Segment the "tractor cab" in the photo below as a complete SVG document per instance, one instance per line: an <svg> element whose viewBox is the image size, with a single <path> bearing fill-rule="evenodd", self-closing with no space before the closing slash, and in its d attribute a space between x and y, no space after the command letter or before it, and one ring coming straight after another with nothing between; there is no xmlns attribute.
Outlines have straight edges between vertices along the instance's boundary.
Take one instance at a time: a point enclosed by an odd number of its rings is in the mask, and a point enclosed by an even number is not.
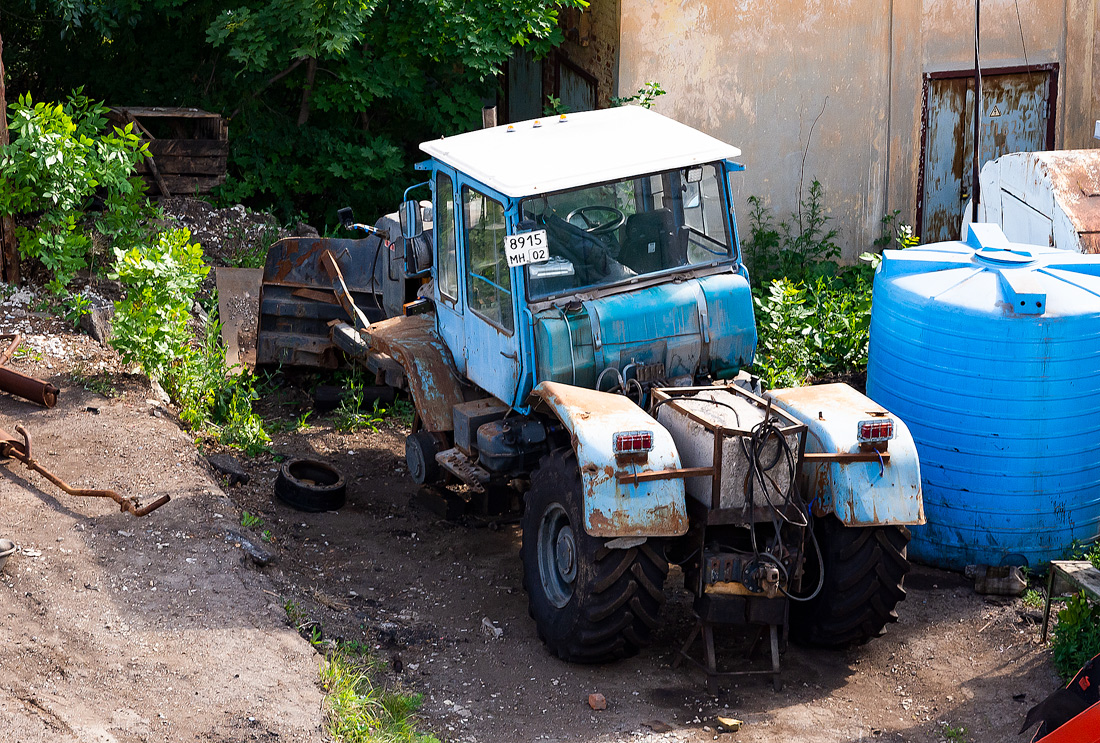
<svg viewBox="0 0 1100 743"><path fill-rule="evenodd" d="M430 296L435 305L438 332L450 350L459 373L503 403L525 412L530 391L542 380L592 388L631 387L638 400L651 385L666 382L689 384L707 376L731 376L751 361L755 337L747 275L741 263L729 192L729 175L743 168L732 160L740 150L646 109L626 107L523 122L431 141L420 145L433 158L417 166L431 172L434 220Z"/></svg>

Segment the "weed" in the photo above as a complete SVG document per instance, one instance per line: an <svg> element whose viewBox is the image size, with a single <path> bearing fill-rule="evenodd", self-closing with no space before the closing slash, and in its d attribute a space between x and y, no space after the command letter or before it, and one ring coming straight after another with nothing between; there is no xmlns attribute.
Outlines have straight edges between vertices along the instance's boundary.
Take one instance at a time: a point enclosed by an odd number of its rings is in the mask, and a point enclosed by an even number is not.
<svg viewBox="0 0 1100 743"><path fill-rule="evenodd" d="M1056 669L1063 678L1067 680L1073 677L1080 668L1100 651L1100 611L1086 599L1085 594L1081 592L1067 599L1066 605L1057 615L1058 621L1053 631L1052 638L1053 661Z"/></svg>
<svg viewBox="0 0 1100 743"><path fill-rule="evenodd" d="M35 349L25 346L20 346L13 354L13 359L26 361L41 362L44 358L41 352Z"/></svg>
<svg viewBox="0 0 1100 743"><path fill-rule="evenodd" d="M83 387L85 390L96 393L106 398L112 398L118 395L117 389L107 380L106 375L89 376L81 370L74 370L70 375L73 384Z"/></svg>
<svg viewBox="0 0 1100 743"><path fill-rule="evenodd" d="M838 280L819 277L811 283L794 283L786 279L774 280L768 288L768 295L754 298L757 311L758 342L755 364L756 371L772 387L801 385L812 377L832 373L840 373L865 368L869 338L871 297L867 279L857 274L850 278L852 286L847 288Z"/></svg>
<svg viewBox="0 0 1100 743"><path fill-rule="evenodd" d="M252 529L257 528L263 525L264 520L256 515L246 511L242 511L241 525L243 528Z"/></svg>
<svg viewBox="0 0 1100 743"><path fill-rule="evenodd" d="M264 530L261 534L261 540L265 542L265 543L269 543L273 542L274 538L270 530Z"/></svg>
<svg viewBox="0 0 1100 743"><path fill-rule="evenodd" d="M657 97L667 94L658 81L649 81L633 95L624 97L612 97L610 101L612 107L616 107L631 104L635 104L647 109L651 109Z"/></svg>
<svg viewBox="0 0 1100 743"><path fill-rule="evenodd" d="M439 743L436 737L416 731L416 714L422 703L422 695L407 693L401 690L389 690L371 681L369 670L360 659L338 650L325 658L320 669L320 680L325 691L326 731L336 740L345 743L366 743L370 741L391 741L403 743Z"/></svg>
<svg viewBox="0 0 1100 743"><path fill-rule="evenodd" d="M892 211L881 218L882 234L874 241L875 251L862 253L858 258L869 265L871 269L876 269L881 262L882 250L889 248L896 249L905 249L913 247L919 244L920 238L914 234L912 226L900 221L900 208Z"/></svg>
<svg viewBox="0 0 1100 743"><path fill-rule="evenodd" d="M195 430L213 435L223 444L241 449L251 457L267 450L271 440L261 418L252 411L252 402L259 397L250 374L243 372L234 376L226 365L220 339L220 325L216 322L210 322L201 346L197 350L191 349L186 358L172 367L166 380L166 388L180 406L180 420Z"/></svg>
<svg viewBox="0 0 1100 743"><path fill-rule="evenodd" d="M1022 596L1023 603L1025 607L1033 609L1043 608L1045 601L1044 594L1040 591L1033 589L1027 589Z"/></svg>
<svg viewBox="0 0 1100 743"><path fill-rule="evenodd" d="M337 430L347 432L368 429L373 432L377 432L388 409L379 407L379 403L376 399L369 411L364 412L364 390L365 384L361 370L355 368L343 375L342 383L346 391L334 413L334 422Z"/></svg>
<svg viewBox="0 0 1100 743"><path fill-rule="evenodd" d="M306 621L306 615L299 604L292 600L288 599L284 601L283 607L286 614L288 625L296 629Z"/></svg>
<svg viewBox="0 0 1100 743"><path fill-rule="evenodd" d="M968 729L964 726L953 727L944 723L941 732L942 736L950 743L968 743Z"/></svg>
<svg viewBox="0 0 1100 743"><path fill-rule="evenodd" d="M809 282L821 276L834 276L837 269L836 261L840 256L840 248L836 242L837 230L828 228L832 218L825 213L823 184L814 179L806 196L801 199L798 212L777 224L770 209L759 197L750 195L749 236L742 248L746 266L760 287L776 278L785 277L796 282Z"/></svg>

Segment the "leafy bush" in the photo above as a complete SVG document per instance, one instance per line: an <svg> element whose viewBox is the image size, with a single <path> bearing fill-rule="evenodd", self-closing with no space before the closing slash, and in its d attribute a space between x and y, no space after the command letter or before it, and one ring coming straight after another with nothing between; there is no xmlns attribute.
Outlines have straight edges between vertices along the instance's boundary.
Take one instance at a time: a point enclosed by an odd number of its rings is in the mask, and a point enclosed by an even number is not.
<svg viewBox="0 0 1100 743"><path fill-rule="evenodd" d="M78 88L64 104L34 103L29 95L23 95L11 107L12 140L0 159L0 212L12 215L39 215L36 226L16 228L21 256L39 260L52 277L48 288L59 295L80 270L87 267L94 242L85 230L86 208L97 190L105 193L103 215L94 225L122 249L130 248L142 230L140 223L152 214L143 195L144 185L134 174L136 164L147 155L147 148L130 127L106 129L105 105L91 101Z"/></svg>
<svg viewBox="0 0 1100 743"><path fill-rule="evenodd" d="M757 317L758 343L754 367L770 387L802 385L815 376L860 370L866 367L870 324L871 295L869 280L856 272L845 282L820 276L811 283L796 283L784 278L773 281L769 286L767 295L754 297Z"/></svg>
<svg viewBox="0 0 1100 743"><path fill-rule="evenodd" d="M1052 637L1053 659L1056 670L1066 680L1071 679L1085 663L1100 652L1100 610L1086 599L1085 594L1081 592L1069 598L1065 606L1057 615L1058 621L1054 628Z"/></svg>
<svg viewBox="0 0 1100 743"><path fill-rule="evenodd" d="M188 326L194 294L210 270L203 260L201 246L190 242L190 231L182 229L163 232L152 242L138 244L125 251L117 251L115 265L110 277L121 281L126 291L125 298L117 303L111 342L126 363L138 363L151 378L161 378L174 362L187 359L191 355L190 344L192 336Z"/></svg>

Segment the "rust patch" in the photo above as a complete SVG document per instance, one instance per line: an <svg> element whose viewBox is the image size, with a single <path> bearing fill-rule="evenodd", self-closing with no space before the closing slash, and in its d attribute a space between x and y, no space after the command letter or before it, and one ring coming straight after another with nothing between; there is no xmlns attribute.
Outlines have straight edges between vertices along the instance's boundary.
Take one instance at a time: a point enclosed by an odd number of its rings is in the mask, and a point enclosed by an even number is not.
<svg viewBox="0 0 1100 743"><path fill-rule="evenodd" d="M435 328L435 315L393 317L371 325L367 330L372 348L396 359L403 367L417 411L427 430L436 432L453 430L453 406L466 402L459 376L450 353Z"/></svg>

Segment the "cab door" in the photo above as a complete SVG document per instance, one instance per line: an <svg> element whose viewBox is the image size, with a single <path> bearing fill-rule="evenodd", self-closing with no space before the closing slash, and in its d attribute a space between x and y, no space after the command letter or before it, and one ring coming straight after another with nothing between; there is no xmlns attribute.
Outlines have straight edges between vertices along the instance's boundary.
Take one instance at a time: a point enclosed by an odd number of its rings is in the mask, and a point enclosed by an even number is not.
<svg viewBox="0 0 1100 743"><path fill-rule="evenodd" d="M434 207L435 261L435 288L434 295L440 335L451 352L457 369L461 375L466 373L464 311L462 292L464 280L463 272L459 270L458 239L459 222L455 206L457 190L453 171L440 167L435 171L432 183Z"/></svg>
<svg viewBox="0 0 1100 743"><path fill-rule="evenodd" d="M466 377L504 403L516 404L520 377L520 347L517 329L517 299L505 250L505 237L507 233L507 199L477 182L465 180L460 177L458 195L461 212L461 245L460 254L464 285L462 289L466 306L465 329L465 355Z"/></svg>

